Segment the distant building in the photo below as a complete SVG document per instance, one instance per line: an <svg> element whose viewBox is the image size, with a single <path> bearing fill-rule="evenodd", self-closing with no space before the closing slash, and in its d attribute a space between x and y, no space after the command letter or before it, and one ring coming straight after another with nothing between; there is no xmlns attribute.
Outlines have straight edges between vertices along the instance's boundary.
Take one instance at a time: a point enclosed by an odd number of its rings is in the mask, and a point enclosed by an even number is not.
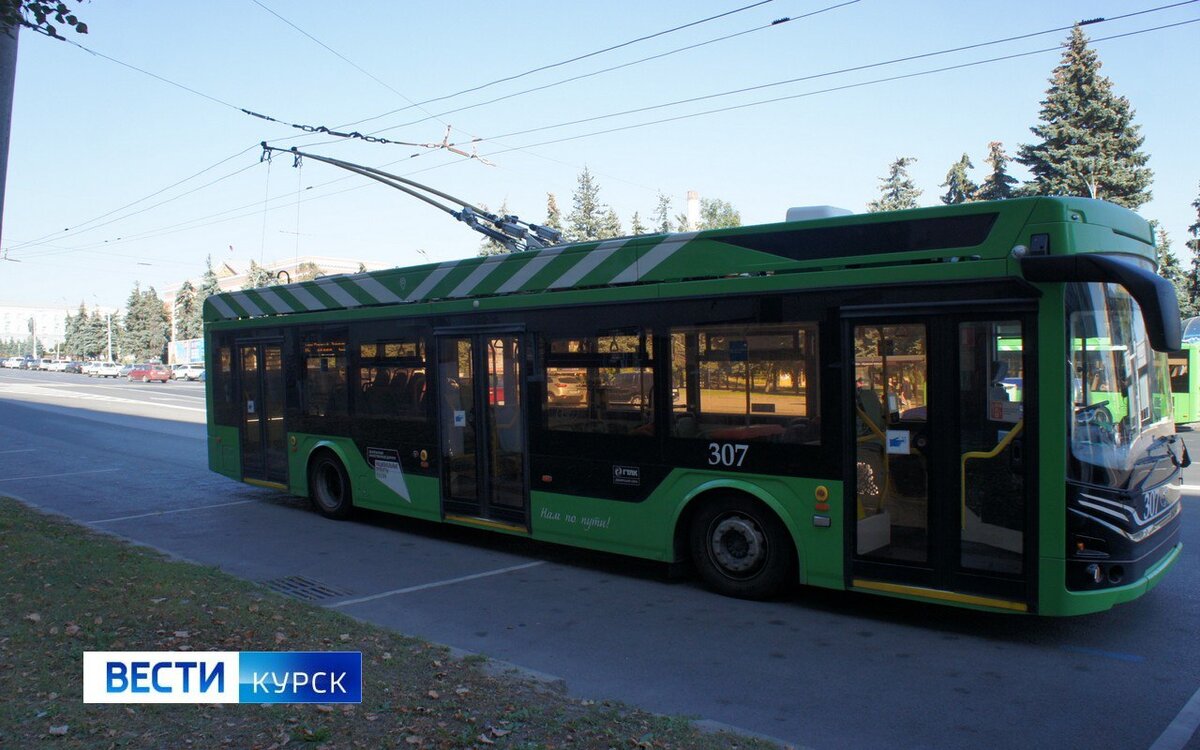
<svg viewBox="0 0 1200 750"><path fill-rule="evenodd" d="M308 255L259 264L279 280L282 284L311 278L314 272L321 276L356 273L362 267L370 271L391 268L395 264L332 257ZM247 283L250 261L231 261L215 262L213 268L222 291L239 290ZM176 340L174 313L176 296L185 281L181 281L163 288L160 292L171 319L171 339ZM198 276L188 279L194 287L199 288L202 279Z"/></svg>

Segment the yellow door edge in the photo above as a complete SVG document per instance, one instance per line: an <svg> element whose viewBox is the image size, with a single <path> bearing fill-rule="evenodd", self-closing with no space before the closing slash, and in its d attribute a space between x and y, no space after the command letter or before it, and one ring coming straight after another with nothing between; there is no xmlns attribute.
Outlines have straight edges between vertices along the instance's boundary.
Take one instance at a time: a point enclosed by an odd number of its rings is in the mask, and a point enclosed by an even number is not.
<svg viewBox="0 0 1200 750"><path fill-rule="evenodd" d="M861 579L853 579L850 588L903 595L976 606L1022 612L1027 612L1029 607L1026 603L936 589Z"/></svg>
<svg viewBox="0 0 1200 750"><path fill-rule="evenodd" d="M507 523L488 519L450 514L445 514L445 520L449 522L478 527L492 529L523 533L527 533L528 529L522 525Z"/></svg>
<svg viewBox="0 0 1200 750"><path fill-rule="evenodd" d="M247 478L241 480L245 483L257 486L274 489L284 490L288 490L288 485L283 483Z"/></svg>

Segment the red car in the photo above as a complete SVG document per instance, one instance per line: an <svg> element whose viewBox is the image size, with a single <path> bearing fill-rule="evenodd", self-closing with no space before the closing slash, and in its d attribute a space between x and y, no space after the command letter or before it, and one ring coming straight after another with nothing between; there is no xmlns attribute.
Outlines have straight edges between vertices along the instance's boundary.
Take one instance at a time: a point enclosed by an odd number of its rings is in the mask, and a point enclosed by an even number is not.
<svg viewBox="0 0 1200 750"><path fill-rule="evenodd" d="M159 364L139 364L132 367L128 374L129 382L139 381L144 382L158 381L164 383L170 380L171 372L165 365Z"/></svg>

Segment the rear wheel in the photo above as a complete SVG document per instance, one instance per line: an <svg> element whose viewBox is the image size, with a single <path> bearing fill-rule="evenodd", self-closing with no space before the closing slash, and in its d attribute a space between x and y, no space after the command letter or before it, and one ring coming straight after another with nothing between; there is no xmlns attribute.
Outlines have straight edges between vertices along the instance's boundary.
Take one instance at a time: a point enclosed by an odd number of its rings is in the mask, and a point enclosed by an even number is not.
<svg viewBox="0 0 1200 750"><path fill-rule="evenodd" d="M350 515L353 509L351 486L347 472L338 458L330 452L323 451L313 458L309 468L309 497L315 508L324 516L335 519L345 519Z"/></svg>
<svg viewBox="0 0 1200 750"><path fill-rule="evenodd" d="M704 581L718 593L739 598L765 599L779 594L796 579L796 554L790 535L782 522L769 508L743 495L729 494L714 499L701 508L693 518L690 531L690 543L693 560Z"/></svg>

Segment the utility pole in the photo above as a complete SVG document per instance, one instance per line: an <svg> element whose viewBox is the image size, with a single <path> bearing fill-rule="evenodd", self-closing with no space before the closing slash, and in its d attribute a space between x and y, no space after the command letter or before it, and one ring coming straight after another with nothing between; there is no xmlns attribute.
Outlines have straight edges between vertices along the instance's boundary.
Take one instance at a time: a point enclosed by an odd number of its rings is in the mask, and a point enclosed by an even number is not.
<svg viewBox="0 0 1200 750"><path fill-rule="evenodd" d="M0 29L0 229L2 229L2 219L11 128L12 108L17 59L19 25L15 25Z"/></svg>

